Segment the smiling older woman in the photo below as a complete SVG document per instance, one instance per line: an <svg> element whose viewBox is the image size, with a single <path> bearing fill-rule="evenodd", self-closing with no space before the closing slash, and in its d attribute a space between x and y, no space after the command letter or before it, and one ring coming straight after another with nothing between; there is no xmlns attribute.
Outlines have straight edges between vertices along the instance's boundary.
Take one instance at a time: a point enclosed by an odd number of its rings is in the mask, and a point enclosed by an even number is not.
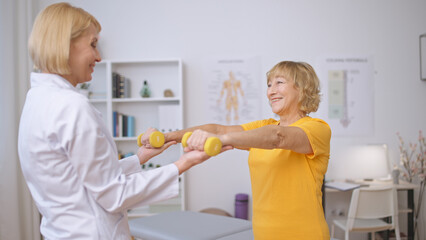
<svg viewBox="0 0 426 240"><path fill-rule="evenodd" d="M323 213L321 188L324 176L327 169L329 157L331 132L329 125L321 119L308 117L309 113L317 111L320 101L319 80L313 68L308 63L284 61L277 64L267 73L267 95L273 112L279 116L280 120L270 119L260 120L241 125L226 126L215 124L208 124L166 134L166 141L180 141L184 133L188 131L194 131L187 141L187 150L195 149L202 150L207 137L217 136L223 144L250 151L248 161L250 170L253 198L253 231L256 240L287 239L309 240L316 239L330 239L328 227Z"/></svg>

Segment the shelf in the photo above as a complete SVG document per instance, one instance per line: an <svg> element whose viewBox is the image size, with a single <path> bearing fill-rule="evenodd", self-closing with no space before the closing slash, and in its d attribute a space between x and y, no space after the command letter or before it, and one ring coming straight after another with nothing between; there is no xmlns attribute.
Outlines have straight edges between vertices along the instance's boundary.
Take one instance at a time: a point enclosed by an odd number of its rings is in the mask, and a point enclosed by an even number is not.
<svg viewBox="0 0 426 240"><path fill-rule="evenodd" d="M173 64L180 61L180 59L171 58L169 59L149 59L139 60L135 59L129 60L108 60L111 62L115 64L160 64L171 63ZM105 61L102 62L106 62L106 59Z"/></svg>
<svg viewBox="0 0 426 240"><path fill-rule="evenodd" d="M117 141L137 141L137 136L135 137L114 137L114 140Z"/></svg>
<svg viewBox="0 0 426 240"><path fill-rule="evenodd" d="M89 102L94 103L105 103L108 101L105 99L89 99Z"/></svg>
<svg viewBox="0 0 426 240"><path fill-rule="evenodd" d="M119 60L105 60L96 64L90 85L90 90L93 94L89 101L101 113L106 125L111 133L120 133L116 136L122 136L125 129L123 116L132 117L130 134L134 137L113 137L114 141L118 151L123 154L136 153L138 149L137 142L137 136L151 126L164 132L183 128L183 110L184 101L183 96L182 61L178 59L168 58L163 59ZM185 209L184 178L182 174L179 188L181 192L179 197L135 209L129 210L129 217L138 217L149 216L160 212L181 210ZM165 166L177 160L183 153L182 146L171 146L168 150L163 152L160 156L149 160L155 165ZM149 98L143 98L139 95L145 81L147 81L151 94ZM117 94L117 83L123 89L125 94ZM171 91L174 97L164 97L165 91ZM119 82L112 75L121 77ZM114 98L114 96L123 96L127 98ZM113 117L115 111L117 118Z"/></svg>
<svg viewBox="0 0 426 240"><path fill-rule="evenodd" d="M113 98L112 101L114 103L123 103L140 102L178 102L181 100L177 98Z"/></svg>

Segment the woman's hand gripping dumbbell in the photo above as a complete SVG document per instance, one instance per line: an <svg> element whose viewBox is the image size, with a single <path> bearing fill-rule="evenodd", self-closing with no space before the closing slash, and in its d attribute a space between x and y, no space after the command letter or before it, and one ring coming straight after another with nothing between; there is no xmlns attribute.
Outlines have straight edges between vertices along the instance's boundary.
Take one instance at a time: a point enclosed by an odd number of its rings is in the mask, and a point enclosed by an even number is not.
<svg viewBox="0 0 426 240"><path fill-rule="evenodd" d="M152 147L159 148L163 146L165 142L165 139L164 134L158 131L151 131L153 132L149 133L149 143ZM143 133L138 136L137 141L138 146L140 147L144 145L142 141L142 136L144 135Z"/></svg>
<svg viewBox="0 0 426 240"><path fill-rule="evenodd" d="M215 156L221 152L222 148L222 143L218 137L209 137L205 140L203 148L205 153L210 156ZM183 136L181 142L183 147L188 147L188 142L187 142L189 138L192 134L192 132L186 132ZM195 130L198 131L200 130Z"/></svg>

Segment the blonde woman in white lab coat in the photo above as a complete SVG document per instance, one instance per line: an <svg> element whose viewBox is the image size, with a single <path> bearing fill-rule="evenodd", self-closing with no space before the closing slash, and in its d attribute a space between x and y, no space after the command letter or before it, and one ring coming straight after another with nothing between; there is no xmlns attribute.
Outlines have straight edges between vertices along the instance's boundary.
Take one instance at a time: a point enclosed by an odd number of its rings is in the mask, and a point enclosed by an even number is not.
<svg viewBox="0 0 426 240"><path fill-rule="evenodd" d="M146 172L141 172L141 165L154 156L159 154L176 142L167 143L160 149L139 148L137 154L119 161L116 146L103 121L101 115L76 88L76 84L90 81L95 64L101 60L97 47L98 35L102 27L94 17L82 9L74 7L66 3L60 3L49 6L40 13L35 21L29 42L30 54L35 66L41 73L31 73L31 85L22 114L19 130L18 150L23 173L34 200L42 216L41 232L45 239L130 239L127 215L128 209L173 197L178 195L178 175L209 158L204 152L194 151L185 154L172 164Z"/></svg>

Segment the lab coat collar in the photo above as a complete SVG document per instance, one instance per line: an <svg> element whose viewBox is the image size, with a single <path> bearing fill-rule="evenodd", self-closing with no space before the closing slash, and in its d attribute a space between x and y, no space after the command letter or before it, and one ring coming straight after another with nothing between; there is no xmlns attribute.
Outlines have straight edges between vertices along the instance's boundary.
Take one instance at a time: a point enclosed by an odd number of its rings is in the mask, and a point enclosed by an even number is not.
<svg viewBox="0 0 426 240"><path fill-rule="evenodd" d="M55 74L45 73L38 73L32 72L31 75L31 87L43 87L41 86L48 87L53 87L58 88L69 89L78 92L76 88L67 80L59 75Z"/></svg>

